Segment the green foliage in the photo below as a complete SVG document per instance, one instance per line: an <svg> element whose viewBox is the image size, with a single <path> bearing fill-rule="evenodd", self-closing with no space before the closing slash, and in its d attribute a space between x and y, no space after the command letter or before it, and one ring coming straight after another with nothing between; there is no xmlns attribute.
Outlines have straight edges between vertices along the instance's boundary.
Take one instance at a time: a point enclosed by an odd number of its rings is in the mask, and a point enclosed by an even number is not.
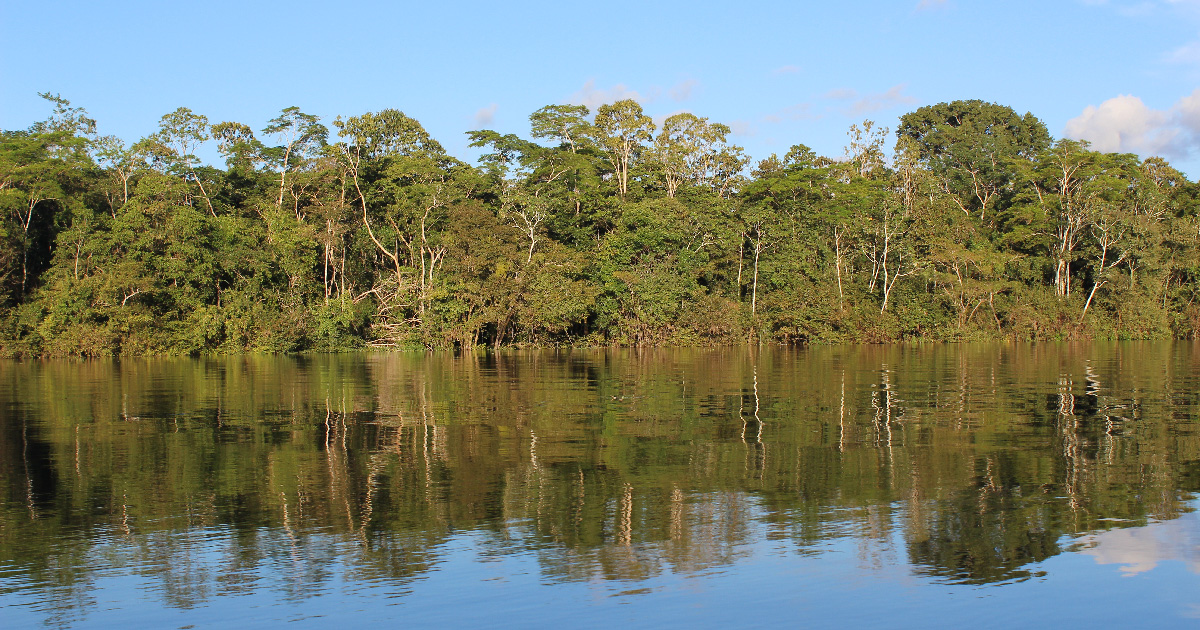
<svg viewBox="0 0 1200 630"><path fill-rule="evenodd" d="M131 145L96 133L95 121L61 97L46 95L53 113L29 129L0 132L0 303L4 352L15 355L200 354L218 352L590 344L829 343L862 341L1194 337L1200 322L1200 189L1159 157L1102 154L1070 139L1053 142L1037 118L979 100L926 106L902 117L891 161L884 154L887 131L870 120L851 126L845 160L829 159L800 144L749 169L741 148L728 144L729 126L689 113L670 115L659 128L632 99L601 106L550 105L531 114L529 137L480 129L469 134L472 145L486 150L477 169L448 156L419 122L392 108L333 121L335 143L317 117L288 106L256 135L248 124L210 121L184 107L162 117L157 132ZM215 142L226 167L203 166L196 156L205 142Z"/></svg>
<svg viewBox="0 0 1200 630"><path fill-rule="evenodd" d="M920 158L935 175L943 179L946 190L965 211L977 211L985 217L994 204L1003 202L1002 197L1012 189L1016 175L1014 162L1033 159L1036 153L1049 145L1050 137L1044 124L1030 113L1021 116L1009 107L977 100L966 100L927 106L902 116L897 135L915 140Z"/></svg>

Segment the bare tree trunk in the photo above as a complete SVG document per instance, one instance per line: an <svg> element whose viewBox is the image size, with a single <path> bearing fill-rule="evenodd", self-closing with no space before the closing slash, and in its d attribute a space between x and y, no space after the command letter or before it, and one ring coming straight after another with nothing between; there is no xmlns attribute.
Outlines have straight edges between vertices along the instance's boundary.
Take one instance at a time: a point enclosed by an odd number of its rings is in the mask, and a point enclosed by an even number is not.
<svg viewBox="0 0 1200 630"><path fill-rule="evenodd" d="M285 150L285 154L283 163L280 174L281 178L277 203L277 208L281 209L284 195L286 174L292 146L289 144Z"/></svg>
<svg viewBox="0 0 1200 630"><path fill-rule="evenodd" d="M330 284L330 256L331 254L329 242L323 245L323 281L325 302L328 303L331 295Z"/></svg>
<svg viewBox="0 0 1200 630"><path fill-rule="evenodd" d="M198 186L209 210L211 215L215 218L216 217L215 210L199 176L194 171L190 174L197 179L196 180Z"/></svg>
<svg viewBox="0 0 1200 630"><path fill-rule="evenodd" d="M842 278L842 256L840 243L843 233L835 226L834 230L835 262L837 281L840 301L844 300L844 296Z"/></svg>
<svg viewBox="0 0 1200 630"><path fill-rule="evenodd" d="M752 294L752 314L756 314L756 301L757 285L759 261L760 253L762 249L761 240L756 242L754 253L754 270Z"/></svg>
<svg viewBox="0 0 1200 630"><path fill-rule="evenodd" d="M743 268L744 266L744 243L746 236L743 232L741 235L741 241L739 244L739 259L737 279L738 296L738 300L740 303L741 297Z"/></svg>

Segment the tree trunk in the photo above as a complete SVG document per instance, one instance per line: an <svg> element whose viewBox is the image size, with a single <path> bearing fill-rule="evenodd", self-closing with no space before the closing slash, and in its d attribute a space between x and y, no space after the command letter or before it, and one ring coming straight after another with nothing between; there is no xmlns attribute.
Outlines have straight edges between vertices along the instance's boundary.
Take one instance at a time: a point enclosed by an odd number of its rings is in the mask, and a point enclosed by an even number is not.
<svg viewBox="0 0 1200 630"><path fill-rule="evenodd" d="M762 248L761 241L755 243L753 280L752 295L752 315L756 313L756 302L757 284L759 261L760 253Z"/></svg>
<svg viewBox="0 0 1200 630"><path fill-rule="evenodd" d="M842 256L840 244L842 233L836 226L834 232L835 258L835 263L839 297L840 302L844 300L844 296L842 278Z"/></svg>

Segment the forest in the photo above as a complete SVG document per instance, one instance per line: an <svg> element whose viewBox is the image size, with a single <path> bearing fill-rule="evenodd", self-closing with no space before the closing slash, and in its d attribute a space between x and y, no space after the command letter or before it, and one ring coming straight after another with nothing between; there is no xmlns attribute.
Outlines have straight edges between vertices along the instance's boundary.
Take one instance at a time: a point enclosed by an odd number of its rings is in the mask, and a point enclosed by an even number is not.
<svg viewBox="0 0 1200 630"><path fill-rule="evenodd" d="M731 127L687 112L655 121L632 99L600 106L550 105L531 113L528 137L483 130L470 132L471 145L483 150L476 166L454 158L415 120L395 108L328 121L289 106L259 131L239 122L217 122L183 107L162 117L157 132L134 143L98 134L96 120L61 96L46 93L49 117L27 129L0 132L0 353L9 356L81 356L326 351L357 348L435 348L680 345L923 341L1194 338L1200 325L1200 188L1162 158L1091 151L1085 142L1052 138L1042 121L1002 105L972 99L926 106L901 117L895 133L869 120L850 126L843 156L820 156L803 144L755 162L730 140ZM196 155L214 145L225 166L205 165Z"/></svg>

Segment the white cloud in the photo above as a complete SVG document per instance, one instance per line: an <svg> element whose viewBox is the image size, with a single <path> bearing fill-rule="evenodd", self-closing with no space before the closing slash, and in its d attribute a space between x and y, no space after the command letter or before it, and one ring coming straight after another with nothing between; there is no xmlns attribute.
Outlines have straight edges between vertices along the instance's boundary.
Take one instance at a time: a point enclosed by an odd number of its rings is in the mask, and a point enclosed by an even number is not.
<svg viewBox="0 0 1200 630"><path fill-rule="evenodd" d="M757 131L749 122L741 120L736 120L729 123L731 133L735 136L747 137L756 135Z"/></svg>
<svg viewBox="0 0 1200 630"><path fill-rule="evenodd" d="M1093 149L1105 152L1133 152L1144 156L1157 155L1174 158L1185 157L1200 147L1200 88L1182 98L1169 109L1159 110L1148 107L1140 98L1130 95L1120 95L1095 106L1089 106L1078 116L1067 122L1063 133L1067 137L1089 141Z"/></svg>
<svg viewBox="0 0 1200 630"><path fill-rule="evenodd" d="M1169 63L1191 65L1200 65L1200 41L1192 41L1171 51L1164 56L1164 60Z"/></svg>
<svg viewBox="0 0 1200 630"><path fill-rule="evenodd" d="M780 67L773 70L772 74L776 75L793 74L799 73L802 69L798 66L794 65L785 65Z"/></svg>
<svg viewBox="0 0 1200 630"><path fill-rule="evenodd" d="M694 79L687 79L670 88L669 93L672 100L679 102L690 98L694 89L699 86L699 82Z"/></svg>
<svg viewBox="0 0 1200 630"><path fill-rule="evenodd" d="M1200 134L1200 89L1198 89L1190 95L1182 98L1175 105L1173 109L1180 122L1183 126L1194 134Z"/></svg>
<svg viewBox="0 0 1200 630"><path fill-rule="evenodd" d="M916 103L917 99L904 93L907 84L899 84L882 93L866 94L856 98L857 94L852 90L847 91L848 96L840 96L843 100L856 99L846 107L842 109L843 113L850 116L858 116L903 105L908 105Z"/></svg>
<svg viewBox="0 0 1200 630"><path fill-rule="evenodd" d="M807 102L800 102L761 116L759 122L770 124L778 124L787 121L797 121L816 120L822 118L823 114L814 112L814 107L813 103Z"/></svg>
<svg viewBox="0 0 1200 630"><path fill-rule="evenodd" d="M487 106L479 109L474 115L474 123L477 128L482 128L491 125L494 120L498 106L496 103L492 103Z"/></svg>
<svg viewBox="0 0 1200 630"><path fill-rule="evenodd" d="M836 88L825 93L821 96L826 99L843 100L848 100L857 97L858 94L856 90L849 88Z"/></svg>
<svg viewBox="0 0 1200 630"><path fill-rule="evenodd" d="M772 115L763 118L771 122L778 122L782 120L800 121L801 120L812 120L820 118L820 115L813 113L811 103L804 102L789 106ZM776 120L769 120L772 118Z"/></svg>
<svg viewBox="0 0 1200 630"><path fill-rule="evenodd" d="M568 98L568 103L581 104L593 109L601 105L612 103L620 100L629 99L641 102L643 98L637 91L631 90L624 84L618 84L607 89L601 89L596 87L594 79L588 79L582 88Z"/></svg>

